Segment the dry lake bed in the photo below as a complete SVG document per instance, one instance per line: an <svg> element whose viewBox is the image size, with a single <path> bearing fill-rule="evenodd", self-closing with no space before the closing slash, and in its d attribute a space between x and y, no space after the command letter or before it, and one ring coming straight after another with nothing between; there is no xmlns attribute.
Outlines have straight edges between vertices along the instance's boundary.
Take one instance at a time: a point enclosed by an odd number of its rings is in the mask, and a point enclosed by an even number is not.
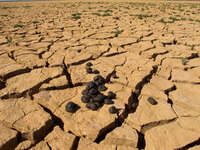
<svg viewBox="0 0 200 150"><path fill-rule="evenodd" d="M141 2L137 1L127 2L114 1L90 2L48 1L44 2L0 2L0 150L127 150L200 150L200 19L200 2L177 2L173 1Z"/></svg>

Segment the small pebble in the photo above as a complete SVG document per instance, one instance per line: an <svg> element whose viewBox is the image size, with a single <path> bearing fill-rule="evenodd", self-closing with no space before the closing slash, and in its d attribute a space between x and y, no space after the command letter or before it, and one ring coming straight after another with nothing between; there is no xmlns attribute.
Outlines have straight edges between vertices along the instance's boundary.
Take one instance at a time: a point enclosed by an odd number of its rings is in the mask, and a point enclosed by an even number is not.
<svg viewBox="0 0 200 150"><path fill-rule="evenodd" d="M110 99L106 98L105 100L104 98L104 104L114 104L114 102Z"/></svg>
<svg viewBox="0 0 200 150"><path fill-rule="evenodd" d="M117 108L115 106L111 106L109 109L109 111L111 114L115 114L119 112Z"/></svg>
<svg viewBox="0 0 200 150"><path fill-rule="evenodd" d="M154 98L150 97L147 99L150 104L155 105L157 104L157 102Z"/></svg>
<svg viewBox="0 0 200 150"><path fill-rule="evenodd" d="M65 107L67 112L71 112L72 113L76 112L77 108L78 110L78 105L73 102L69 102L65 105L67 106Z"/></svg>
<svg viewBox="0 0 200 150"><path fill-rule="evenodd" d="M116 94L111 91L109 91L108 94L108 98L111 99L115 99L116 98Z"/></svg>

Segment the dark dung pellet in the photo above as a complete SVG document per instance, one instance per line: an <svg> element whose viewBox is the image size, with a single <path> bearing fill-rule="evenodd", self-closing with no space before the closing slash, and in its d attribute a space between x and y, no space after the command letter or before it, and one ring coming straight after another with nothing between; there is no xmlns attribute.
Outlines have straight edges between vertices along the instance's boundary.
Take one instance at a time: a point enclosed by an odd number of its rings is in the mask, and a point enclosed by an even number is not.
<svg viewBox="0 0 200 150"><path fill-rule="evenodd" d="M94 83L98 86L103 85L97 81L94 81Z"/></svg>
<svg viewBox="0 0 200 150"><path fill-rule="evenodd" d="M83 103L88 103L90 101L90 97L88 96L83 96L82 95L81 100Z"/></svg>
<svg viewBox="0 0 200 150"><path fill-rule="evenodd" d="M92 68L86 68L86 72L90 74L93 73Z"/></svg>
<svg viewBox="0 0 200 150"><path fill-rule="evenodd" d="M116 98L116 94L111 91L109 91L108 94L108 98L111 99L115 99Z"/></svg>
<svg viewBox="0 0 200 150"><path fill-rule="evenodd" d="M92 79L100 84L104 84L105 83L105 79L100 75L98 75L96 76Z"/></svg>
<svg viewBox="0 0 200 150"><path fill-rule="evenodd" d="M95 102L94 97L95 96L91 96L90 101L90 102L94 103Z"/></svg>
<svg viewBox="0 0 200 150"><path fill-rule="evenodd" d="M150 104L155 105L158 103L154 98L150 97L147 99Z"/></svg>
<svg viewBox="0 0 200 150"><path fill-rule="evenodd" d="M102 84L103 85L99 85L98 88L99 91L106 91L107 89L107 87L106 86Z"/></svg>
<svg viewBox="0 0 200 150"><path fill-rule="evenodd" d="M85 65L89 67L93 66L94 65L90 62L89 62Z"/></svg>
<svg viewBox="0 0 200 150"><path fill-rule="evenodd" d="M92 88L90 89L88 94L91 95L96 95L100 92L95 88Z"/></svg>
<svg viewBox="0 0 200 150"><path fill-rule="evenodd" d="M104 104L114 104L114 102L110 99L106 98L105 100L104 98Z"/></svg>
<svg viewBox="0 0 200 150"><path fill-rule="evenodd" d="M100 73L99 70L95 69L93 69L93 73L95 74L99 74Z"/></svg>
<svg viewBox="0 0 200 150"><path fill-rule="evenodd" d="M105 98L105 96L101 93L98 94L98 95L93 98L93 99L95 102L99 102L103 103Z"/></svg>
<svg viewBox="0 0 200 150"><path fill-rule="evenodd" d="M98 102L95 102L95 104L98 108L102 106L102 103Z"/></svg>
<svg viewBox="0 0 200 150"><path fill-rule="evenodd" d="M97 86L95 82L92 81L88 83L86 87L86 91L87 90L94 88L97 88Z"/></svg>
<svg viewBox="0 0 200 150"><path fill-rule="evenodd" d="M71 112L72 113L76 112L76 110L80 107L78 105L73 102L69 102L65 105L67 106L65 107L67 112Z"/></svg>
<svg viewBox="0 0 200 150"><path fill-rule="evenodd" d="M98 109L98 107L95 103L89 102L91 103L87 103L86 106L88 109L94 110L94 111Z"/></svg>
<svg viewBox="0 0 200 150"><path fill-rule="evenodd" d="M87 91L86 89L82 91L82 95L88 95L89 91L88 93L88 89Z"/></svg>
<svg viewBox="0 0 200 150"><path fill-rule="evenodd" d="M115 106L111 106L109 109L109 111L111 114L115 114L119 112L119 111Z"/></svg>
<svg viewBox="0 0 200 150"><path fill-rule="evenodd" d="M100 75L98 75L94 77L93 80L96 81L98 80Z"/></svg>

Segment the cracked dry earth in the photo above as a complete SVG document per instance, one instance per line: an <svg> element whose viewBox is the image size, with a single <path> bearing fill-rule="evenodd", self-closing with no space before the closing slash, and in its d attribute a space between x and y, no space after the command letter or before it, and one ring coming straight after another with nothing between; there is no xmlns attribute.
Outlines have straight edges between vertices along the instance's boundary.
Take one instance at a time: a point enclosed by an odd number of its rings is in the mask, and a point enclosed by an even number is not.
<svg viewBox="0 0 200 150"><path fill-rule="evenodd" d="M22 2L18 3L0 3L0 136L0 150L109 150L144 150L200 150L200 144L200 57L200 24L198 20L200 15L200 5L192 3L166 3L159 2L151 3L91 2L74 3L62 2ZM81 92L96 74L86 74L85 66L88 62L92 63L94 68L100 71L101 75L107 79L106 87L117 95L113 105L120 109L119 115L110 114L108 110L111 105L105 105L96 111L88 110L81 101ZM65 107L70 100L81 107L74 113L66 112ZM118 78L112 78L114 72Z"/></svg>

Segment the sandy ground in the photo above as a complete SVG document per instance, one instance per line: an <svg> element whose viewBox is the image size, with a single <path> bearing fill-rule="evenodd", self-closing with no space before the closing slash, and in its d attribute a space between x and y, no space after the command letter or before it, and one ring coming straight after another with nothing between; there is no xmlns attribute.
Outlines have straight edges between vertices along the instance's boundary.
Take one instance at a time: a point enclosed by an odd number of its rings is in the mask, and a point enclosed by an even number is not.
<svg viewBox="0 0 200 150"><path fill-rule="evenodd" d="M200 145L200 62L200 3L194 2L178 2L156 1L142 2L132 1L126 2L114 1L90 2L51 1L47 2L6 2L0 3L0 133L0 150L83 150L143 150L200 150ZM93 73L87 73L85 65L92 62L92 70L98 70L106 80L105 85L108 89L102 93L107 96L109 90L117 94L111 105L105 104L96 111L89 110L81 100L82 92L90 81L97 75ZM78 105L79 109L72 113L66 111L66 104L71 101ZM119 109L118 114L110 114L109 109L112 105Z"/></svg>

